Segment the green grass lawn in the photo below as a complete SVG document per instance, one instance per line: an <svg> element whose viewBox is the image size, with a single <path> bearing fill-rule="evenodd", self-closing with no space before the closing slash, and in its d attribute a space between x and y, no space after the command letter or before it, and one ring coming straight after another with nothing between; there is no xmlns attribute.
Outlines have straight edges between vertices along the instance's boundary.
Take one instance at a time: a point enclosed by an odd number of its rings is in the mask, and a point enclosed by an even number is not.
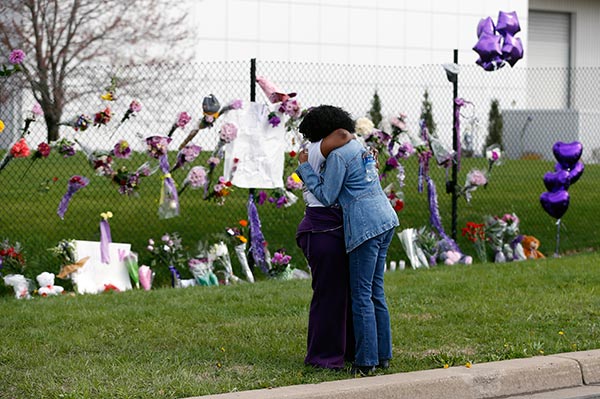
<svg viewBox="0 0 600 399"><path fill-rule="evenodd" d="M309 280L261 281L254 284L128 292L15 300L5 295L0 300L0 398L174 398L350 378L349 373L318 370L303 366L308 310L311 293ZM407 270L386 273L386 291L392 319L394 359L389 373L394 373L492 361L599 348L600 336L600 254L587 254L516 263L442 266L426 270Z"/></svg>

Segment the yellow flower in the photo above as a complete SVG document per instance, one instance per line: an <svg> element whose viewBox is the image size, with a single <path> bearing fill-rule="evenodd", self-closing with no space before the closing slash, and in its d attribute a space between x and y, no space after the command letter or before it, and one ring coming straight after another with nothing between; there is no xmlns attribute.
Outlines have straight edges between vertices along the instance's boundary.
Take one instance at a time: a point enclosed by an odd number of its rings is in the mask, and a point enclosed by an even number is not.
<svg viewBox="0 0 600 399"><path fill-rule="evenodd" d="M449 368L449 364L445 363L447 364L443 364L445 365L443 366L445 370L446 369Z"/></svg>
<svg viewBox="0 0 600 399"><path fill-rule="evenodd" d="M471 362L467 362L465 365L466 368L471 368L472 366Z"/></svg>
<svg viewBox="0 0 600 399"><path fill-rule="evenodd" d="M564 336L564 332L563 331L559 331L558 334L562 336L563 334Z"/></svg>
<svg viewBox="0 0 600 399"><path fill-rule="evenodd" d="M543 350L539 350L539 352L542 356L544 353L544 351Z"/></svg>
<svg viewBox="0 0 600 399"><path fill-rule="evenodd" d="M106 212L104 212L99 215L105 220L109 220L108 219L113 217L113 216L112 212L108 211Z"/></svg>
<svg viewBox="0 0 600 399"><path fill-rule="evenodd" d="M223 347L220 348L221 352L225 352L225 348Z"/></svg>
<svg viewBox="0 0 600 399"><path fill-rule="evenodd" d="M5 125L3 121L0 118L0 133L5 129Z"/></svg>
<svg viewBox="0 0 600 399"><path fill-rule="evenodd" d="M114 101L115 99L115 97L113 93L109 91L110 92L104 93L106 94L101 95L101 99L105 100L106 101Z"/></svg>
<svg viewBox="0 0 600 399"><path fill-rule="evenodd" d="M291 176L292 180L296 183L298 183L302 182L302 181L298 175L294 172Z"/></svg>
<svg viewBox="0 0 600 399"><path fill-rule="evenodd" d="M236 237L241 241L239 242L246 243L247 243L248 240L247 239L245 236L240 236L242 235Z"/></svg>

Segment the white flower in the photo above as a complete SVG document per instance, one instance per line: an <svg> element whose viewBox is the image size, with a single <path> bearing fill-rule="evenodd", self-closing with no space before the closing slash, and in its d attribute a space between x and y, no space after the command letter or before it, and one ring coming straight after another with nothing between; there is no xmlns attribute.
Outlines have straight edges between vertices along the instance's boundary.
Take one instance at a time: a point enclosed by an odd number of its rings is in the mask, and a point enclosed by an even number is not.
<svg viewBox="0 0 600 399"><path fill-rule="evenodd" d="M373 122L369 119L365 117L362 117L356 120L355 128L356 132L357 133L363 135L367 135L371 133L373 131L374 127L374 126Z"/></svg>

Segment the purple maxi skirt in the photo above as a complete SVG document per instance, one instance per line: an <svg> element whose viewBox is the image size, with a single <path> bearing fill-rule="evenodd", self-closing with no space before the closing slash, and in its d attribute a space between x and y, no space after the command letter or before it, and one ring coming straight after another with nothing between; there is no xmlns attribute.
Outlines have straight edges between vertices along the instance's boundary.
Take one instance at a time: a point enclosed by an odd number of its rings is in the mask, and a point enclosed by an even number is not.
<svg viewBox="0 0 600 399"><path fill-rule="evenodd" d="M344 361L353 361L355 344L352 325L349 278L348 258L345 247L343 228L342 212L340 208L318 207L307 207L303 219L298 226L296 239L306 258L311 269L313 294L310 307L308 328L306 364L324 368L338 369L344 367Z"/></svg>

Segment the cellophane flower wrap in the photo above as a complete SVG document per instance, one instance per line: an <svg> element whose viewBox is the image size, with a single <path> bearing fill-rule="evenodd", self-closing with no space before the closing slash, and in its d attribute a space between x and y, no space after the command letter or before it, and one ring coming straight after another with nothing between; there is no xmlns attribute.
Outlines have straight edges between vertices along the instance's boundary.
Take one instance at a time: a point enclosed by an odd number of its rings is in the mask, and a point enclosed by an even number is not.
<svg viewBox="0 0 600 399"><path fill-rule="evenodd" d="M57 211L58 216L63 220L65 214L68 209L69 204L73 195L81 189L85 187L89 184L89 179L83 176L78 175L74 175L69 179L66 192L62 198L59 204Z"/></svg>
<svg viewBox="0 0 600 399"><path fill-rule="evenodd" d="M480 170L474 169L467 174L464 187L460 188L459 195L464 196L467 203L470 203L472 196L472 192L476 190L479 187L487 185L487 178L485 172Z"/></svg>
<svg viewBox="0 0 600 399"><path fill-rule="evenodd" d="M150 267L146 265L143 265L139 267L138 272L140 284L143 289L147 291L151 290L153 279L155 274Z"/></svg>
<svg viewBox="0 0 600 399"><path fill-rule="evenodd" d="M171 172L172 172L194 161L200 154L203 148L194 144L189 144L181 149L178 153L176 162L174 166L172 167Z"/></svg>
<svg viewBox="0 0 600 399"><path fill-rule="evenodd" d="M159 160L159 167L163 173L163 182L159 199L159 203L158 214L160 219L168 219L179 215L179 203L178 194L174 180L171 175L170 170L170 166L168 160L168 146L172 139L168 137L158 136L147 137L146 142L148 146L148 153L151 157Z"/></svg>
<svg viewBox="0 0 600 399"><path fill-rule="evenodd" d="M7 239L0 242L0 275L5 276L13 274L23 274L26 264L21 245L19 242L12 243Z"/></svg>
<svg viewBox="0 0 600 399"><path fill-rule="evenodd" d="M485 232L487 241L492 249L494 254L494 263L503 263L507 261L504 251L504 236L507 225L505 221L497 217L488 215L485 219Z"/></svg>
<svg viewBox="0 0 600 399"><path fill-rule="evenodd" d="M255 280L252 272L250 268L246 252L248 240L243 230L245 228L249 225L247 220L240 220L238 223L240 227L226 228L226 233L230 236L233 241L234 249L237 257L247 281L253 283Z"/></svg>
<svg viewBox="0 0 600 399"><path fill-rule="evenodd" d="M222 240L217 243L212 245L209 251L209 257L213 263L213 269L219 280L224 285L228 285L234 282L238 282L241 280L236 276L234 275L231 261L227 245Z"/></svg>
<svg viewBox="0 0 600 399"><path fill-rule="evenodd" d="M155 268L157 267L168 268L172 277L172 284L175 288L177 281L180 277L180 270L184 270L187 262L187 257L184 251L181 238L177 232L164 234L159 240L149 239L148 244L146 248L151 255L151 266Z"/></svg>

